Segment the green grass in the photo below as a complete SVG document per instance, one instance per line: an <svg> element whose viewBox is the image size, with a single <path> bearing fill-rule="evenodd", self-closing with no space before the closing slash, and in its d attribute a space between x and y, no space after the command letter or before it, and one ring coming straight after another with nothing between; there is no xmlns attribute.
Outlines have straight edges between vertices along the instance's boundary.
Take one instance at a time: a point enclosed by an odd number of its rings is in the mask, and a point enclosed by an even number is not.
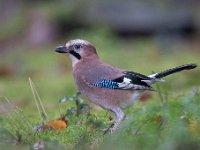
<svg viewBox="0 0 200 150"><path fill-rule="evenodd" d="M53 51L55 47L65 41L61 41L44 48L31 49L26 46L15 47L20 50L4 54L4 60L0 60L0 67L9 68L13 71L11 74L0 77L0 96L7 96L13 104L21 108L24 111L18 116L13 110L8 108L4 113L1 109L0 119L1 145L11 149L19 148L24 149L31 147L39 140L44 140L48 149L52 149L56 147L60 149L68 148L73 149L139 149L143 150L150 149L168 150L183 149L200 149L200 100L199 91L200 79L199 81L200 72L199 68L191 71L179 73L166 78L167 82L159 84L162 95L167 92L167 98L162 102L157 92L153 92L151 98L146 102L139 102L133 107L126 109L127 118L119 131L111 135L108 134L104 135L102 130L108 127L110 123L109 117L110 115L107 111L97 108L96 106L92 108L89 114L82 114L78 117L75 115L67 118L68 122L68 128L58 131L46 131L33 133L32 129L23 120L25 115L32 127L41 123L31 91L27 77L31 77L41 98L50 119L55 119L60 117L58 104L61 97L66 96L72 96L76 91L71 71L71 64L69 59L65 56L58 54ZM195 53L188 44L180 44L172 45L168 52L163 51L153 39L122 40L115 37L102 31L96 33L90 32L85 35L78 32L71 36L87 39L96 45L100 57L106 62L118 67L143 73L147 75L159 71L187 63L199 63L199 54ZM61 112L65 113L67 108L75 106L74 102L67 102L61 105ZM20 142L18 145L12 145L12 140ZM5 103L1 102L2 107L6 107Z"/></svg>

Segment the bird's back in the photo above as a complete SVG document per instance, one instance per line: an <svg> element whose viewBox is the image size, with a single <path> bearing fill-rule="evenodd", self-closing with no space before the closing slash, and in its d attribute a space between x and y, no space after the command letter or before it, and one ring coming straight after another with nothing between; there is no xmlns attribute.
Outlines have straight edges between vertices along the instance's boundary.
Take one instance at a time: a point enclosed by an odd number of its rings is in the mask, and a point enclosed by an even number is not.
<svg viewBox="0 0 200 150"><path fill-rule="evenodd" d="M97 62L96 60L91 62L89 61L78 64L76 66L73 70L74 79L77 85L79 90L82 94L93 102L105 108L109 109L109 107L113 107L122 103L122 105L126 105L127 101L129 101L134 95L133 96L133 91L129 90L120 90L114 89L116 90L105 88L101 88L95 87L90 85L90 83L94 83L101 79L109 79L111 80L119 77L123 75L123 70L121 70L111 66L112 65L105 64L98 60ZM135 97L134 100L136 99Z"/></svg>

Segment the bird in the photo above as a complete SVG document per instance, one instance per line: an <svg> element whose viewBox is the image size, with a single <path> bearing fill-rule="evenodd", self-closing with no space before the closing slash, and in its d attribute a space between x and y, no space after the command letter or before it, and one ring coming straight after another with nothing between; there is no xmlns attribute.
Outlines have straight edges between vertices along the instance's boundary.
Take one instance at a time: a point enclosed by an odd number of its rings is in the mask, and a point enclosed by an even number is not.
<svg viewBox="0 0 200 150"><path fill-rule="evenodd" d="M122 69L117 68L103 62L99 57L96 49L94 45L87 40L79 39L75 39L67 42L66 44L56 47L55 51L59 53L68 54L72 62L72 67L73 77L79 91L79 92L93 103L105 109L114 113L115 117L114 124L108 129L112 133L119 129L125 117L124 109L128 107L133 106L137 100L141 97L144 91L156 91L151 85L157 82L165 82L162 78L171 74L185 70L195 69L198 66L195 64L187 64L183 65L170 69L160 72L151 74L147 76L133 71L129 71Z"/></svg>

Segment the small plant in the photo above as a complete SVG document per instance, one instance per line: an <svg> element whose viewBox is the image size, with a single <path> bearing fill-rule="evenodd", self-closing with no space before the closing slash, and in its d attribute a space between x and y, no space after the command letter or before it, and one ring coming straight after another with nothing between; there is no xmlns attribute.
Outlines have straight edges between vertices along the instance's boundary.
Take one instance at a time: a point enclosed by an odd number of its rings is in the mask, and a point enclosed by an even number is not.
<svg viewBox="0 0 200 150"><path fill-rule="evenodd" d="M69 101L71 101L75 102L75 107L72 107L66 110L66 116L70 116L75 115L78 117L80 114L84 114L89 112L90 108L90 106L82 101L84 100L80 98L81 93L79 92L77 92L77 93L72 96L73 97L66 96L64 97L59 100L59 104L62 103ZM59 107L60 109L60 104Z"/></svg>
<svg viewBox="0 0 200 150"><path fill-rule="evenodd" d="M39 115L41 119L41 124L37 125L33 127L33 131L44 131L52 129L63 129L67 127L68 125L68 123L66 119L66 116L61 114L61 111L60 114L60 118L59 118L52 120L48 120L48 116L45 110L44 106L38 93L30 77L29 80L29 81L33 96L34 96L34 98L37 108Z"/></svg>

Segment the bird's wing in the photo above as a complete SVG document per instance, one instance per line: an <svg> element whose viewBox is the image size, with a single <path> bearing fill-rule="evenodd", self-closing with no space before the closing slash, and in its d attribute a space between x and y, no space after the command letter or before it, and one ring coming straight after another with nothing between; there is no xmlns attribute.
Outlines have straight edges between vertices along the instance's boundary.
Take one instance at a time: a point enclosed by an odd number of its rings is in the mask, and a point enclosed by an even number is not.
<svg viewBox="0 0 200 150"><path fill-rule="evenodd" d="M150 84L152 80L152 78L135 72L128 71L124 71L123 73L122 71L120 75L113 78L112 76L112 78L109 76L103 76L95 81L91 82L87 82L89 86L95 87L98 88L117 89L126 90L132 90L130 89L139 90L155 90L150 86L149 82Z"/></svg>

